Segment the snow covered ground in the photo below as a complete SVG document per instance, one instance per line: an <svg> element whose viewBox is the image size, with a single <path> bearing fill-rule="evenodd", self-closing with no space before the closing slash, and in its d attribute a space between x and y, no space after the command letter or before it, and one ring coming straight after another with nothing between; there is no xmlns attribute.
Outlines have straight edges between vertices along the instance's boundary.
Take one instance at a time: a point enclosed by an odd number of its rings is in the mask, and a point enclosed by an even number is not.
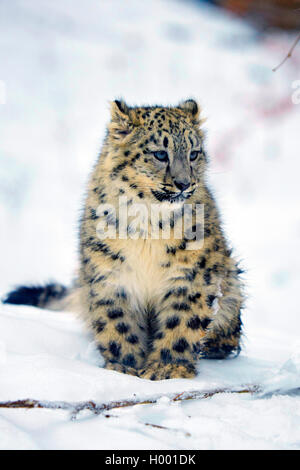
<svg viewBox="0 0 300 470"><path fill-rule="evenodd" d="M153 382L132 377L99 368L102 363L90 337L73 315L44 312L31 308L9 306L1 309L0 326L0 401L12 401L27 398L49 401L82 402L92 400L98 404L124 400L144 400L162 395L156 404L135 406L108 411L96 416L89 411L83 411L72 421L70 411L46 409L0 409L0 449L223 449L300 449L300 395L290 393L300 386L300 360L299 347L290 353L289 343L290 337L277 332L250 330L247 349L236 359L224 361L203 361L199 363L199 374L195 380L177 379ZM213 397L173 403L167 396L193 390L208 392L220 389L238 390L257 384L262 387L262 392L257 394L218 394Z"/></svg>
<svg viewBox="0 0 300 470"><path fill-rule="evenodd" d="M244 348L239 358L226 361L201 361L197 379L151 382L101 369L102 360L95 351L92 339L74 315L13 306L0 306L0 401L30 398L55 401L94 401L101 403L116 400L162 396L158 403L111 410L109 418L83 411L72 422L69 411L0 409L0 449L293 449L300 449L300 395L294 392L300 385L299 301L298 294L300 286L299 139L300 106L295 99L295 82L300 79L300 52L296 49L292 57L275 73L271 72L288 51L294 37L287 34L260 35L244 23L199 3L170 0L104 0L100 2L93 0L15 0L0 3L0 80L6 91L6 103L0 105L0 295L18 283L46 281L50 278L69 284L77 265L77 223L86 180L100 147L108 115L108 101L122 95L131 104L173 103L190 96L198 97L206 117L207 145L211 158L210 179L223 214L224 226L246 270L248 301L244 316L245 331ZM170 402L167 394L192 390L209 391L221 388L239 389L251 385L261 385L262 394L220 394L196 401Z"/></svg>

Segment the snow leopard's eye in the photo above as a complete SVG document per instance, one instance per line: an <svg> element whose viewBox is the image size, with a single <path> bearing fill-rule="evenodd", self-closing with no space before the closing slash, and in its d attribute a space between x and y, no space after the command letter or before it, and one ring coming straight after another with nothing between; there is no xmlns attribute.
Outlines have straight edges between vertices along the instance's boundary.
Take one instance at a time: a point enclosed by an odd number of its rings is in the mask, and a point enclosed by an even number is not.
<svg viewBox="0 0 300 470"><path fill-rule="evenodd" d="M153 152L154 157L160 161L164 162L168 161L168 153L166 151L160 150L162 151L157 151Z"/></svg>
<svg viewBox="0 0 300 470"><path fill-rule="evenodd" d="M195 161L200 153L202 152L199 151L192 151L190 154L190 161Z"/></svg>

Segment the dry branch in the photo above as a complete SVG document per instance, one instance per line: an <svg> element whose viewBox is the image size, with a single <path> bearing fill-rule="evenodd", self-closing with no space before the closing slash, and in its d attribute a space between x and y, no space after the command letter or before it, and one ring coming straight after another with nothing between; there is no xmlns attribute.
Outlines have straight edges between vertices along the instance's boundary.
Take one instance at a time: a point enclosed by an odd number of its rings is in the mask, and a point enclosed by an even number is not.
<svg viewBox="0 0 300 470"><path fill-rule="evenodd" d="M14 401L0 402L0 408L17 409L17 408L30 409L36 408L41 409L63 410L70 411L73 419L75 419L78 413L84 410L88 410L95 414L100 414L105 411L138 405L155 404L163 396L167 396L170 400L174 402L208 398L218 394L226 393L231 394L237 394L248 393L252 394L261 392L260 386L255 385L251 385L246 387L238 389L234 389L222 388L209 391L190 391L161 395L144 400L132 399L117 401L113 401L105 403L98 403L93 401L79 402L51 401L47 401L32 399L22 399Z"/></svg>
<svg viewBox="0 0 300 470"><path fill-rule="evenodd" d="M285 57L281 62L279 65L272 69L273 72L275 72L285 63L287 59L291 57L294 50L296 46L300 40L300 33L299 33L290 49L288 53Z"/></svg>

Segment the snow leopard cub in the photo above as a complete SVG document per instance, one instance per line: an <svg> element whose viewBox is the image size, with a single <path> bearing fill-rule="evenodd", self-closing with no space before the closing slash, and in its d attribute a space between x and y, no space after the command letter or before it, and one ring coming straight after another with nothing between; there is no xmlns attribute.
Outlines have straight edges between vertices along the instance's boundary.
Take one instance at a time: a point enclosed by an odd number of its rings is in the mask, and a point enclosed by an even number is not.
<svg viewBox="0 0 300 470"><path fill-rule="evenodd" d="M111 120L101 154L91 177L81 225L80 242L81 265L80 274L81 294L84 316L95 337L98 346L105 359L107 368L153 380L195 376L195 361L200 357L223 358L240 349L241 324L240 314L243 298L238 277L240 271L227 246L220 224L218 212L213 198L206 185L205 174L207 159L203 143L204 137L199 116L199 105L191 99L175 107L130 107L123 101L114 101L111 106ZM129 237L100 240L97 236L97 225L99 221L98 205L108 203L114 207L119 205L120 198L125 195L127 208L140 202L150 209L151 205L163 203L180 209L186 204L204 204L204 238L201 248L191 249L187 238L176 239L173 235L180 218L172 217L169 239L154 239L150 236L133 239ZM106 223L118 228L119 216L107 210ZM194 213L190 225L195 224Z"/></svg>
<svg viewBox="0 0 300 470"><path fill-rule="evenodd" d="M9 303L21 303L56 309L79 310L93 334L99 350L104 357L106 368L152 380L194 377L196 373L195 362L201 358L223 358L240 351L241 325L240 314L243 302L242 285L239 279L240 270L229 249L221 228L217 207L206 183L205 172L207 164L199 105L190 98L174 107L153 106L129 107L122 99L111 103L111 118L101 153L90 178L80 228L80 274L75 287L69 289L53 284L43 287L21 287L9 294L5 301ZM132 216L125 220L123 212L139 208L149 215L154 206L168 208L170 217L148 218L138 238L133 228ZM188 227L183 230L182 216L187 205L192 207ZM112 236L100 237L99 227L104 221ZM193 242L186 232L193 234L200 230L203 236L198 244ZM196 209L199 205L204 208L203 222L198 223ZM154 227L161 232L167 228L167 236L151 236Z"/></svg>

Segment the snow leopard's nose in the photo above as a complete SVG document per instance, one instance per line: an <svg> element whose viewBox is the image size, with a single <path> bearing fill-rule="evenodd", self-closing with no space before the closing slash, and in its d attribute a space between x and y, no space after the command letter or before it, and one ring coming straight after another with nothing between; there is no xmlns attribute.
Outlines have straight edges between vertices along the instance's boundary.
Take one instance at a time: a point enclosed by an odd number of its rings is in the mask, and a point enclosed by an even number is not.
<svg viewBox="0 0 300 470"><path fill-rule="evenodd" d="M174 180L174 183L177 188L181 191L183 191L189 188L190 184L190 182L186 180Z"/></svg>

